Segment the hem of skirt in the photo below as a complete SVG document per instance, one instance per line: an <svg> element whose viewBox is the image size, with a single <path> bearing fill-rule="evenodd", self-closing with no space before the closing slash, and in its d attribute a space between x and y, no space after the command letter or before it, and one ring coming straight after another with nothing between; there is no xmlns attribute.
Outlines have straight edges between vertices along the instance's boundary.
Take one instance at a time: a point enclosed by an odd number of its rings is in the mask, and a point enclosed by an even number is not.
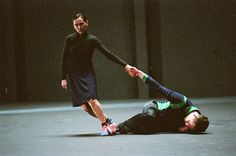
<svg viewBox="0 0 236 156"><path fill-rule="evenodd" d="M85 100L79 103L73 103L73 107L79 107L86 103L88 102L86 101L89 101L91 99L99 99L95 96L91 96L89 97Z"/></svg>

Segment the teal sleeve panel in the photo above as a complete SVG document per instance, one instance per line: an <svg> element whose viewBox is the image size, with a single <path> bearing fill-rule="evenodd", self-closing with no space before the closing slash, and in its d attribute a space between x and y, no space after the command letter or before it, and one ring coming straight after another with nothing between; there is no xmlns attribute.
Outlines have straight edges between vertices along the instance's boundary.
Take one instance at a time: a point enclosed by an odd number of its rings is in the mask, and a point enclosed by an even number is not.
<svg viewBox="0 0 236 156"><path fill-rule="evenodd" d="M193 106L188 106L190 107L187 107L185 111L187 115L188 114L189 114L194 111L198 111L200 113L199 109L197 107Z"/></svg>
<svg viewBox="0 0 236 156"><path fill-rule="evenodd" d="M186 99L185 95L182 101L183 102L175 103L171 103L170 101L164 102L157 102L157 104L158 110L162 110L170 108L171 109L177 109L182 107L186 105L187 97Z"/></svg>
<svg viewBox="0 0 236 156"><path fill-rule="evenodd" d="M149 76L146 74L145 73L142 79L144 82L146 81Z"/></svg>

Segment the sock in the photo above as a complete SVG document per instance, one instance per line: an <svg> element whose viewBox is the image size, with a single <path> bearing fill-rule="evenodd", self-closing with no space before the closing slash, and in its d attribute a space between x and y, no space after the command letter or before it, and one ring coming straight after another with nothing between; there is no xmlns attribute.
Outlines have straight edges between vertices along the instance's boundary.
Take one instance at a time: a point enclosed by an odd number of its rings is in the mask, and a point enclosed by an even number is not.
<svg viewBox="0 0 236 156"><path fill-rule="evenodd" d="M105 122L101 124L102 126L102 127L108 124Z"/></svg>
<svg viewBox="0 0 236 156"><path fill-rule="evenodd" d="M107 118L106 121L106 123L111 124L113 123L112 120L113 119Z"/></svg>

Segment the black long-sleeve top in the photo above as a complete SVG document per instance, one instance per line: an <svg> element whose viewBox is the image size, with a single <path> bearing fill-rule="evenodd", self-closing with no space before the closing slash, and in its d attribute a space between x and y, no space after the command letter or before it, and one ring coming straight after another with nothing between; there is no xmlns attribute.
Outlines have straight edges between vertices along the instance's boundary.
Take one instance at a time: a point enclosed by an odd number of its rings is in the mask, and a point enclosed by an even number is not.
<svg viewBox="0 0 236 156"><path fill-rule="evenodd" d="M156 105L156 109L158 110L159 114L159 120L158 124L160 132L161 131L177 131L180 127L184 126L184 118L189 114L194 111L198 111L201 115L201 113L197 107L195 107L189 99L183 95L179 93L169 89L163 86L156 81L151 77L147 75L145 75L143 79L149 87L150 87L159 93L161 93L167 100L168 101L159 102L155 100L153 101Z"/></svg>
<svg viewBox="0 0 236 156"><path fill-rule="evenodd" d="M95 48L96 48L104 55L109 59L118 64L124 67L128 64L113 53L107 49L97 37L87 32L80 36L78 33L75 33L68 35L65 39L64 43L62 59L61 63L62 75L62 80L66 79L66 74L71 73L80 73L93 71L93 67L92 58Z"/></svg>

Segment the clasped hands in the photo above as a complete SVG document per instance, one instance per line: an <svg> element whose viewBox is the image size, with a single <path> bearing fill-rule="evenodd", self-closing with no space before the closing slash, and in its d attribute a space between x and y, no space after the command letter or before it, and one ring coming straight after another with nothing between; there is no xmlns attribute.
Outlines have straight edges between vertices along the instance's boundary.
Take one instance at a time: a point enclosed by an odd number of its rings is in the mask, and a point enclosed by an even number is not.
<svg viewBox="0 0 236 156"><path fill-rule="evenodd" d="M125 71L132 77L138 77L139 76L139 72L140 72L137 68L127 64L125 67Z"/></svg>

